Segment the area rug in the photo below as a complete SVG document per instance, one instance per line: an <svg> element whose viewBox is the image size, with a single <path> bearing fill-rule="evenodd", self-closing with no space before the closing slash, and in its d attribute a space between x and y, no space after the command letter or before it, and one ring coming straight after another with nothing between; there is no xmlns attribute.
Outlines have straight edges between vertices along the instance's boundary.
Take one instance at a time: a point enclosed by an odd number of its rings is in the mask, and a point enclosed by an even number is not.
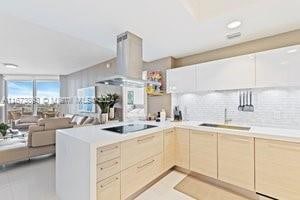
<svg viewBox="0 0 300 200"><path fill-rule="evenodd" d="M190 175L186 177L174 187L174 189L191 197L198 200L249 200L249 199L231 192L219 187L210 184L202 181Z"/></svg>

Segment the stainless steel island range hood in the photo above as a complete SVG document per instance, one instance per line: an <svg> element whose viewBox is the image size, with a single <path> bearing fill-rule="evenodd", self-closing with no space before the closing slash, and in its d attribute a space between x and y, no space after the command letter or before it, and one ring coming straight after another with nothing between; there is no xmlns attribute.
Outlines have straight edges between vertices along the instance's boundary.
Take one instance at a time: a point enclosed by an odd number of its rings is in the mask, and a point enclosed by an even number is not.
<svg viewBox="0 0 300 200"><path fill-rule="evenodd" d="M96 82L96 84L100 84L120 86L139 87L144 87L149 84L160 86L160 83L150 81L142 80L143 53L142 46L142 39L139 37L129 32L124 32L126 33L120 34L117 38L117 66L116 75L109 77L103 79Z"/></svg>

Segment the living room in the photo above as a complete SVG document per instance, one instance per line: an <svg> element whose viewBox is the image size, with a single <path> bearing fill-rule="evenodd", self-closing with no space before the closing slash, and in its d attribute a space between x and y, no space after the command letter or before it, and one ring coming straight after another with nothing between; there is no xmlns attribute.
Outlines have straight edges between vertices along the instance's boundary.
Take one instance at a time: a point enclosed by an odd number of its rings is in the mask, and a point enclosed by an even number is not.
<svg viewBox="0 0 300 200"><path fill-rule="evenodd" d="M296 169L300 167L299 145L300 141L300 88L299 74L300 28L299 1L234 1L183 0L149 1L144 0L120 1L116 0L84 1L30 1L4 0L0 4L0 112L0 200L54 200L187 199L212 200L284 199L291 200L298 199L300 179ZM280 147L282 151L274 150L270 147Z"/></svg>

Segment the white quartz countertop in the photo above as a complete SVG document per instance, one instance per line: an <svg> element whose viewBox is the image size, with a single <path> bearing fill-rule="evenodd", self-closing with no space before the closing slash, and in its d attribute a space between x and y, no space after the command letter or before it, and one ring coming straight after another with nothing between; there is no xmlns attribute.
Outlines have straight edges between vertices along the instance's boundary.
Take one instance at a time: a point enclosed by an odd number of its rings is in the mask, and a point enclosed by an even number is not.
<svg viewBox="0 0 300 200"><path fill-rule="evenodd" d="M101 125L81 127L77 128L66 129L62 129L57 131L58 134L64 134L77 139L81 140L97 147L104 146L111 144L120 142L138 137L147 135L156 132L175 127L180 128L184 128L203 131L219 133L225 134L236 135L259 138L266 139L280 140L284 141L295 142L300 143L300 130L292 129L286 129L263 127L257 127L251 126L251 129L248 131L235 130L222 128L216 128L199 126L202 122L191 121L175 122L168 122L160 123L156 122L140 121L135 122L122 122L105 125ZM122 125L129 124L133 123L156 125L157 127L141 131L134 132L125 134L120 134L104 130L101 130L104 128Z"/></svg>

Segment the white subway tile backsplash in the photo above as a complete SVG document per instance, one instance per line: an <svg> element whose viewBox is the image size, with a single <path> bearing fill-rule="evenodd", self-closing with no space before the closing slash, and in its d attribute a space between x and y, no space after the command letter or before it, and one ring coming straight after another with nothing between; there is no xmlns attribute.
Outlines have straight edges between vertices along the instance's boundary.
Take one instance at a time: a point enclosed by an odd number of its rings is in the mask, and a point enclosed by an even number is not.
<svg viewBox="0 0 300 200"><path fill-rule="evenodd" d="M234 120L230 123L234 123L252 126L263 126L283 128L287 128L300 129L300 88L273 88L271 89L252 89L253 93L253 104L255 107L255 112L242 112L238 111L239 99L239 91L227 91L205 92L189 94L172 94L172 107L178 104L183 112L183 118L186 120L191 120L207 122L224 123L224 109L228 108L228 117Z"/></svg>

